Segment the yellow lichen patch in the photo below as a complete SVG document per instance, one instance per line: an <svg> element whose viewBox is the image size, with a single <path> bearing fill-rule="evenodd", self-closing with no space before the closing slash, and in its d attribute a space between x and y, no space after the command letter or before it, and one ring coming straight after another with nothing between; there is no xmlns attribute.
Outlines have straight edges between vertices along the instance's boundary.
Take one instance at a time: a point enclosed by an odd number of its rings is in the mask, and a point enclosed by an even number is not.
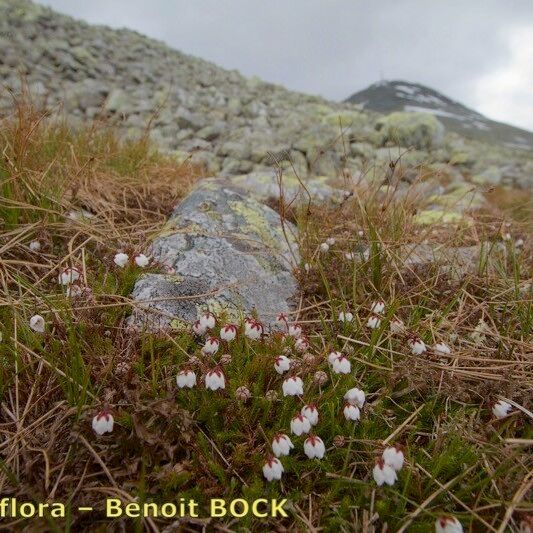
<svg viewBox="0 0 533 533"><path fill-rule="evenodd" d="M211 312L217 316L225 316L229 320L236 320L240 319L240 313L239 309L238 302L233 302L230 304L225 300L222 301L216 298L211 298L205 301L205 305L200 308L198 306L198 313L205 311L205 306Z"/></svg>
<svg viewBox="0 0 533 533"><path fill-rule="evenodd" d="M170 323L170 327L174 330L178 332L183 332L187 331L190 327L188 323L184 321L177 318L173 318Z"/></svg>
<svg viewBox="0 0 533 533"><path fill-rule="evenodd" d="M209 190L214 191L220 188L220 183L215 180L211 179L206 179L208 180L203 180L201 187L203 190Z"/></svg>
<svg viewBox="0 0 533 533"><path fill-rule="evenodd" d="M414 218L415 223L423 225L427 225L437 223L447 224L454 223L465 223L470 225L471 221L461 214L456 212L446 212L438 210L426 210L417 214Z"/></svg>
<svg viewBox="0 0 533 533"><path fill-rule="evenodd" d="M256 182L267 185L273 181L272 175L264 174L254 175L253 181ZM235 184L240 185L246 185L247 181L250 179L248 175L244 174L246 175L241 175L233 177L232 180Z"/></svg>
<svg viewBox="0 0 533 533"><path fill-rule="evenodd" d="M182 276L178 274L167 274L164 276L167 281L176 282L174 283L179 283L183 282L184 279L183 276Z"/></svg>
<svg viewBox="0 0 533 533"><path fill-rule="evenodd" d="M242 201L230 201L228 204L234 213L241 216L246 220L247 227L243 228L245 234L253 234L257 235L262 243L275 249L280 249L280 245L276 238L273 237L272 232L275 231L265 218L261 212L256 209L249 207ZM282 234L278 234L279 239L283 238Z"/></svg>
<svg viewBox="0 0 533 533"><path fill-rule="evenodd" d="M324 117L323 122L330 125L343 128L356 127L360 128L368 123L368 117L362 113L355 111L340 111L337 113L329 113Z"/></svg>
<svg viewBox="0 0 533 533"><path fill-rule="evenodd" d="M206 231L199 225L194 223L189 225L185 227L180 228L176 227L175 221L171 220L167 222L158 236L160 237L164 237L176 234L199 235L205 235Z"/></svg>

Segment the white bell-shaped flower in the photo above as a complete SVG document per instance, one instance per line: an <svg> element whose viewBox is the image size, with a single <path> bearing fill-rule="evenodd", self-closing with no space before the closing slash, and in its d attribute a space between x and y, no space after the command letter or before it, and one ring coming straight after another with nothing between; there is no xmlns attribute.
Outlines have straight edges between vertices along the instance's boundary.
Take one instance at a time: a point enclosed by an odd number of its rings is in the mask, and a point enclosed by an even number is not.
<svg viewBox="0 0 533 533"><path fill-rule="evenodd" d="M506 417L512 409L512 405L507 402L502 400L498 400L498 401L494 403L492 410L493 415L497 418L500 419Z"/></svg>
<svg viewBox="0 0 533 533"><path fill-rule="evenodd" d="M343 355L340 356L333 361L332 368L335 373L340 374L349 374L351 370L351 364L347 357Z"/></svg>
<svg viewBox="0 0 533 533"><path fill-rule="evenodd" d="M58 280L59 284L64 285L68 285L74 283L80 279L81 275L78 269L74 267L66 267L60 274Z"/></svg>
<svg viewBox="0 0 533 533"><path fill-rule="evenodd" d="M117 253L114 257L113 261L117 266L121 268L125 267L129 260L129 256L125 253Z"/></svg>
<svg viewBox="0 0 533 533"><path fill-rule="evenodd" d="M298 436L302 435L304 433L308 433L311 429L311 425L309 420L303 415L299 413L292 418L290 425L292 433Z"/></svg>
<svg viewBox="0 0 533 533"><path fill-rule="evenodd" d="M176 378L178 388L192 388L196 385L197 381L197 377L194 371L188 369L184 369L186 370L181 370L178 374Z"/></svg>
<svg viewBox="0 0 533 533"><path fill-rule="evenodd" d="M329 353L328 358L328 363L332 365L335 360L341 357L342 357L343 353L337 351L333 351Z"/></svg>
<svg viewBox="0 0 533 533"><path fill-rule="evenodd" d="M373 476L375 481L378 486L385 484L392 486L397 480L397 475L395 470L391 466L386 464L382 458L377 461L375 466L373 470Z"/></svg>
<svg viewBox="0 0 533 533"><path fill-rule="evenodd" d="M220 345L220 341L217 338L213 337L209 337L202 348L202 351L204 354L211 355L215 354L218 350Z"/></svg>
<svg viewBox="0 0 533 533"><path fill-rule="evenodd" d="M378 329L381 324L381 319L376 315L372 315L368 318L367 323L367 327L371 329Z"/></svg>
<svg viewBox="0 0 533 533"><path fill-rule="evenodd" d="M341 311L339 314L338 321L343 322L352 322L353 320L353 314L350 312Z"/></svg>
<svg viewBox="0 0 533 533"><path fill-rule="evenodd" d="M383 452L382 457L386 464L392 467L395 471L399 471L402 469L404 462L404 454L402 450L398 445L393 447L387 447Z"/></svg>
<svg viewBox="0 0 533 533"><path fill-rule="evenodd" d="M382 300L378 300L373 302L370 309L372 313L378 314L382 314L384 312L385 308L385 304Z"/></svg>
<svg viewBox="0 0 533 533"><path fill-rule="evenodd" d="M37 314L30 318L29 325L32 330L38 333L44 333L45 329L45 321L44 319L41 315Z"/></svg>
<svg viewBox="0 0 533 533"><path fill-rule="evenodd" d="M284 380L282 387L283 392L285 396L303 396L303 382L301 378L297 376L293 376Z"/></svg>
<svg viewBox="0 0 533 533"><path fill-rule="evenodd" d="M202 324L200 320L198 320L193 323L192 328L192 329L195 334L200 336L205 334L207 330L207 328L203 325Z"/></svg>
<svg viewBox="0 0 533 533"><path fill-rule="evenodd" d="M288 334L293 337L295 338L299 338L302 334L302 327L298 324L291 324L288 329Z"/></svg>
<svg viewBox="0 0 533 533"><path fill-rule="evenodd" d="M393 317L390 322L390 329L393 334L400 334L404 332L405 330L405 326L404 322L400 319L396 317Z"/></svg>
<svg viewBox="0 0 533 533"><path fill-rule="evenodd" d="M221 328L220 334L220 338L225 341L229 342L233 341L236 337L237 333L237 328L235 325L231 324L227 324Z"/></svg>
<svg viewBox="0 0 533 533"><path fill-rule="evenodd" d="M408 339L408 343L411 349L413 355L420 355L426 352L427 349L425 344L421 338L415 336Z"/></svg>
<svg viewBox="0 0 533 533"><path fill-rule="evenodd" d="M277 373L281 375L282 374L290 369L291 364L291 360L287 357L283 355L276 357L276 359L274 365L274 367Z"/></svg>
<svg viewBox="0 0 533 533"><path fill-rule="evenodd" d="M206 389L214 391L221 389L225 389L226 383L224 374L221 369L218 367L206 373L205 381Z"/></svg>
<svg viewBox="0 0 533 533"><path fill-rule="evenodd" d="M343 412L346 419L349 420L356 421L360 419L360 410L357 406L352 404L348 402L346 402L344 406Z"/></svg>
<svg viewBox="0 0 533 533"><path fill-rule="evenodd" d="M434 345L434 351L438 354L442 355L446 355L451 354L451 350L449 346L443 342L439 342Z"/></svg>
<svg viewBox="0 0 533 533"><path fill-rule="evenodd" d="M40 250L41 249L41 245L40 241L36 240L34 240L30 242L29 247L30 250L36 252Z"/></svg>
<svg viewBox="0 0 533 533"><path fill-rule="evenodd" d="M92 427L95 432L99 435L103 435L107 432L112 432L114 424L114 419L111 413L108 409L103 409L93 418L92 423Z"/></svg>
<svg viewBox="0 0 533 533"><path fill-rule="evenodd" d="M288 317L283 313L278 313L276 317L276 324L281 327L287 327Z"/></svg>
<svg viewBox="0 0 533 533"><path fill-rule="evenodd" d="M304 441L304 452L310 460L315 458L320 459L324 458L325 450L326 452L324 443L321 438L315 435L311 435Z"/></svg>
<svg viewBox="0 0 533 533"><path fill-rule="evenodd" d="M314 426L318 424L319 417L319 413L317 408L315 404L306 404L301 410L301 414L305 416L310 422L311 425Z"/></svg>
<svg viewBox="0 0 533 533"><path fill-rule="evenodd" d="M276 457L286 456L290 454L290 450L294 448L294 446L291 440L287 435L282 433L278 433L274 438L272 442L272 448L273 452Z"/></svg>
<svg viewBox="0 0 533 533"><path fill-rule="evenodd" d="M266 479L270 482L276 480L280 480L284 471L282 463L276 457L268 458L263 467L263 474Z"/></svg>
<svg viewBox="0 0 533 533"><path fill-rule="evenodd" d="M252 321L250 322L245 322L245 336L252 340L256 340L260 339L263 333L263 326L257 321Z"/></svg>
<svg viewBox="0 0 533 533"><path fill-rule="evenodd" d="M201 326L202 326L206 329L211 329L215 327L216 320L214 314L208 311L206 311L200 315L199 319Z"/></svg>
<svg viewBox="0 0 533 533"><path fill-rule="evenodd" d="M137 266L144 268L148 266L150 262L150 258L144 254L140 253L135 256L134 260Z"/></svg>
<svg viewBox="0 0 533 533"><path fill-rule="evenodd" d="M435 523L435 533L463 533L463 529L462 525L456 517L452 516L444 516L438 518Z"/></svg>
<svg viewBox="0 0 533 533"><path fill-rule="evenodd" d="M295 348L298 352L302 353L308 350L310 345L309 346L309 342L307 338L302 336L302 337L297 338L295 342Z"/></svg>
<svg viewBox="0 0 533 533"><path fill-rule="evenodd" d="M356 387L350 389L345 393L344 398L347 402L357 406L361 409L364 405L366 398L365 392Z"/></svg>

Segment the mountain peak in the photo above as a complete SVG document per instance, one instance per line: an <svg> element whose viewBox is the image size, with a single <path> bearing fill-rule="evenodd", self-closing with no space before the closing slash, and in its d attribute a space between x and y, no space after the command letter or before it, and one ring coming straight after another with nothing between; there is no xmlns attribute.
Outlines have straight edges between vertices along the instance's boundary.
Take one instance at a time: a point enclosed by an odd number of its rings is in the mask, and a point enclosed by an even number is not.
<svg viewBox="0 0 533 533"><path fill-rule="evenodd" d="M533 133L509 125L494 121L433 89L418 83L401 80L382 80L371 85L367 88L350 96L346 102L359 104L365 109L383 113L389 113L397 111L416 112L425 112L436 116L448 129L465 137L486 142L502 144L512 148L517 148L529 150L533 149Z"/></svg>

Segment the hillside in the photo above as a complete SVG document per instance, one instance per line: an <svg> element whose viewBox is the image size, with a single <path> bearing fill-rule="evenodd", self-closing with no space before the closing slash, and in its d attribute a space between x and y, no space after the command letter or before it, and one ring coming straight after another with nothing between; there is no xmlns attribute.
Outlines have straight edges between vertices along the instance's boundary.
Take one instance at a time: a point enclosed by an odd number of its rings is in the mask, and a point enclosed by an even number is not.
<svg viewBox="0 0 533 533"><path fill-rule="evenodd" d="M365 109L383 113L389 113L397 111L422 112L433 114L444 124L449 131L455 132L465 137L492 143L500 144L513 148L528 150L533 150L533 133L528 131L491 120L480 114L428 87L419 84L402 81L384 81L373 84L369 87L350 96L345 101L360 105Z"/></svg>
<svg viewBox="0 0 533 533"><path fill-rule="evenodd" d="M12 108L12 92L18 95L23 81L42 104L50 108L58 104L74 122L103 119L112 121L128 137L138 137L149 128L149 136L160 148L172 152L180 159L202 164L209 174L235 175L253 172L270 173L278 163L303 177L310 175L368 177L371 166L388 166L389 162L409 150L402 160L409 166L431 162L445 167L445 173L454 176L454 183L467 183L530 187L533 181L533 162L529 154L500 145L487 146L452 133L443 135L440 115L416 115L412 125L410 115L385 117L354 104L329 102L317 97L293 92L255 78L247 79L239 74L172 49L160 42L131 31L92 26L25 0L0 0L0 80L4 89L0 94L0 109L6 117Z"/></svg>

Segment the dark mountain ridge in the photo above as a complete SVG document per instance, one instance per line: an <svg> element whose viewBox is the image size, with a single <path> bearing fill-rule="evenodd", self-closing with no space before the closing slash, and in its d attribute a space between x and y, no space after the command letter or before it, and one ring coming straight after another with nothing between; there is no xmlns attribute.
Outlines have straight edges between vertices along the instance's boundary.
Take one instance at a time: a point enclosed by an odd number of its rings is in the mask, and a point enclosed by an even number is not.
<svg viewBox="0 0 533 533"><path fill-rule="evenodd" d="M420 84L398 80L378 82L361 91L355 93L344 101L361 105L365 109L383 113L389 113L397 111L418 112L432 113L449 130L457 133L464 137L491 143L501 144L508 147L529 150L533 150L533 133L510 125L494 121L454 100L447 97L435 90Z"/></svg>

